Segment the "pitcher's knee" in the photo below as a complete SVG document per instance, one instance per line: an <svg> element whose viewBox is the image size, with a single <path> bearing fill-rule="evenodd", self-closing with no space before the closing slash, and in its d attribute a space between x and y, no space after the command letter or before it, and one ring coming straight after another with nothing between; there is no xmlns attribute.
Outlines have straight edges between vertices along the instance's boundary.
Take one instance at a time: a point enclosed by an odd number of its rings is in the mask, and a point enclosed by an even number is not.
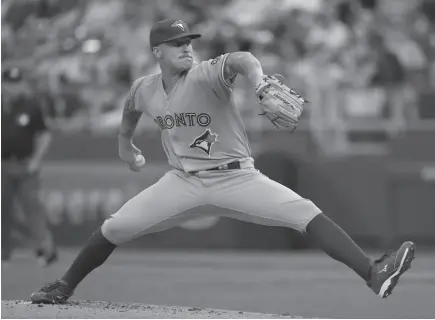
<svg viewBox="0 0 435 320"><path fill-rule="evenodd" d="M110 242L115 245L119 245L129 240L129 236L127 231L125 227L123 227L121 223L115 219L111 217L107 219L106 219L101 227L101 230L104 237Z"/></svg>
<svg viewBox="0 0 435 320"><path fill-rule="evenodd" d="M293 205L292 211L297 213L297 222L295 225L294 229L299 232L304 233L306 232L306 227L316 216L322 212L313 202L307 199L302 200L298 201Z"/></svg>

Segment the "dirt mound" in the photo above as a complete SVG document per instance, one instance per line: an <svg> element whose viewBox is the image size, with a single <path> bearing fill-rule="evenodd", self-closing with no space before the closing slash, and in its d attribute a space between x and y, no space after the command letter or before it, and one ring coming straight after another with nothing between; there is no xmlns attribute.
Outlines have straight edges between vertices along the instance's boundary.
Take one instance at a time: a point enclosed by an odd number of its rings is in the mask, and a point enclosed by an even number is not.
<svg viewBox="0 0 435 320"><path fill-rule="evenodd" d="M247 319L254 318L272 319L281 318L301 318L299 317L293 317L288 314L279 315L225 310L190 307L166 306L149 305L133 303L133 304L112 302L94 301L72 301L66 304L60 305L54 305L32 304L28 301L18 300L2 300L1 314L3 318L32 318L36 319L47 318L83 318L87 319L98 318L128 318L132 319L147 318L231 318Z"/></svg>

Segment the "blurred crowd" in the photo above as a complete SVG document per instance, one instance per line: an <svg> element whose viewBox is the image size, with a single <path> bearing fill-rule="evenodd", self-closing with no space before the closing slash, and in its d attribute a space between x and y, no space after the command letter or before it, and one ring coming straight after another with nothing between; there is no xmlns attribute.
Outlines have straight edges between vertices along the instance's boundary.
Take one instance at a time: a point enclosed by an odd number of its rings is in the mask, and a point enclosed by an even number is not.
<svg viewBox="0 0 435 320"><path fill-rule="evenodd" d="M429 0L229 0L127 0L2 0L2 64L3 84L18 73L22 75L22 86L44 104L52 121L52 127L64 131L98 131L113 130L118 125L124 98L133 80L147 74L159 71L148 44L148 34L153 22L166 18L180 18L188 23L193 31L202 33L203 37L193 43L199 60L209 59L225 52L248 50L260 59L266 73L282 73L292 87L303 94L310 96L326 91L333 94L341 90L369 89L371 102L379 99L379 93L397 92L401 93L400 99L415 105L435 89L435 1ZM254 98L251 90L241 82L236 91L236 97L243 112L249 114ZM149 118L142 124L146 127L153 124Z"/></svg>

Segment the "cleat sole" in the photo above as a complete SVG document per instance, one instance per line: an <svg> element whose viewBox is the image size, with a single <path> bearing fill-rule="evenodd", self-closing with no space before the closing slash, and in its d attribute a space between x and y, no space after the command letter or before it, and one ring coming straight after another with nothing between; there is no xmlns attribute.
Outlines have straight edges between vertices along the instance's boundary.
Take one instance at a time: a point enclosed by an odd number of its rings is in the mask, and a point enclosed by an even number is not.
<svg viewBox="0 0 435 320"><path fill-rule="evenodd" d="M401 275L405 272L411 268L411 263L414 258L415 254L415 248L416 248L415 244L411 242L406 250L403 258L399 267L396 272L391 275L383 284L379 293L382 298L386 298L390 295L397 284Z"/></svg>

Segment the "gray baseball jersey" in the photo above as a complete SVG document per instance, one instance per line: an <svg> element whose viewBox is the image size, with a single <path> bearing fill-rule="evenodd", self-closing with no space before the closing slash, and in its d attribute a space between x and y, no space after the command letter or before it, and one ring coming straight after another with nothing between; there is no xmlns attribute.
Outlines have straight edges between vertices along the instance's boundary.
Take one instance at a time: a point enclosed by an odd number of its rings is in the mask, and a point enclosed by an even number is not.
<svg viewBox="0 0 435 320"><path fill-rule="evenodd" d="M102 225L103 235L114 244L120 244L145 234L159 231L173 227L197 215L204 216L211 213L206 211L189 210L202 205L212 205L224 209L213 214L271 226L284 226L303 232L310 221L321 211L309 200L305 199L290 189L270 179L255 169L243 123L232 97L232 84L226 82L223 73L225 61L228 55L223 55L194 66L176 82L171 92L167 95L163 87L161 73L141 78L135 81L130 92L130 107L143 112L152 117L160 128L162 137L162 143L169 162L173 169L164 175L160 180L131 199ZM241 163L241 169L207 171L205 170L226 164L237 160Z"/></svg>
<svg viewBox="0 0 435 320"><path fill-rule="evenodd" d="M191 70L178 80L169 94L166 93L163 87L161 74L155 74L138 79L133 85L132 96L133 107L151 116L158 125L161 131L162 141L169 163L173 167L187 172L204 170L232 162L236 159L252 157L248 140L242 120L232 97L232 85L226 82L223 75L223 67L228 54L194 65Z"/></svg>

